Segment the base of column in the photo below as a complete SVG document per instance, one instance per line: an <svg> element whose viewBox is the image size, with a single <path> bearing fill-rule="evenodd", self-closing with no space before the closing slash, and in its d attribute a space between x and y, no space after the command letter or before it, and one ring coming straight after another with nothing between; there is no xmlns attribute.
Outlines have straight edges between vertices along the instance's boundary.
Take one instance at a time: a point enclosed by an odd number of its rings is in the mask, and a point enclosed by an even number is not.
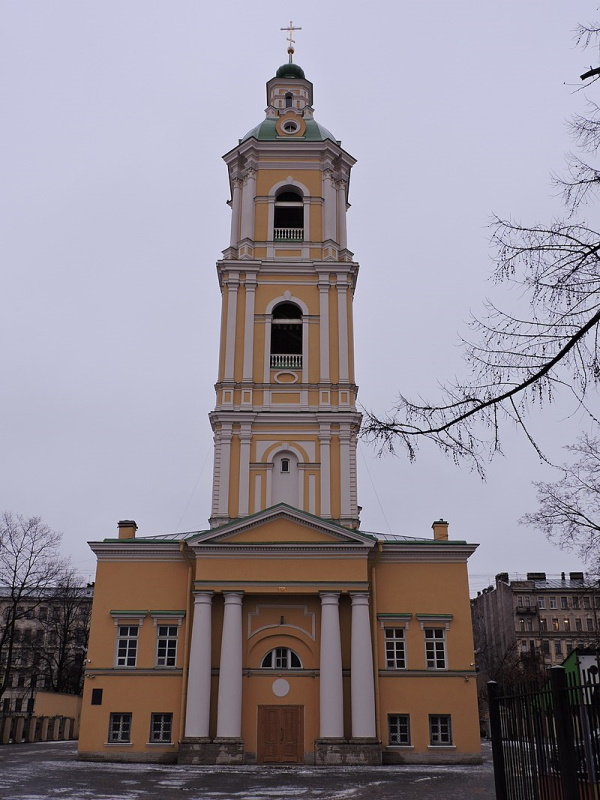
<svg viewBox="0 0 600 800"><path fill-rule="evenodd" d="M334 738L324 738L315 740L315 764L320 766L331 765L363 765L367 766L381 765L382 761L381 743L376 738L354 738L349 740Z"/></svg>
<svg viewBox="0 0 600 800"><path fill-rule="evenodd" d="M187 737L181 740L178 757L178 764L213 765L219 764L230 765L242 765L244 761L244 744L242 738L218 738L214 740L202 737Z"/></svg>

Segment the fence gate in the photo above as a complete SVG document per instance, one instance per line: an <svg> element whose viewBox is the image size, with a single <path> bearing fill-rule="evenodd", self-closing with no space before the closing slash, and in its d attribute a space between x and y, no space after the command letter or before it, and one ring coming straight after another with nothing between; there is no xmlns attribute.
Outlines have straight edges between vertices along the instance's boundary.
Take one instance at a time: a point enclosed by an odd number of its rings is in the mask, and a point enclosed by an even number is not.
<svg viewBox="0 0 600 800"><path fill-rule="evenodd" d="M543 686L502 687L494 682L488 683L489 706L496 791L497 800L600 800L600 685L597 672L583 676L577 673L566 673L563 667L554 667L549 670L550 680Z"/></svg>

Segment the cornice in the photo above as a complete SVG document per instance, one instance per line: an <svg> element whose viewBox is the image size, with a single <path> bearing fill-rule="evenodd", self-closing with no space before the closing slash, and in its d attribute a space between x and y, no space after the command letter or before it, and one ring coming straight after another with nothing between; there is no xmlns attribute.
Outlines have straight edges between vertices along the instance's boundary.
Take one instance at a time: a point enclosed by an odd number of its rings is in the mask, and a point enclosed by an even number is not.
<svg viewBox="0 0 600 800"><path fill-rule="evenodd" d="M109 540L101 542L88 542L88 544L97 557L98 561L183 561L184 559L181 553L179 540L172 542L145 541L141 539L133 539L129 540Z"/></svg>
<svg viewBox="0 0 600 800"><path fill-rule="evenodd" d="M274 168L281 168L281 164L286 157L296 158L300 156L305 159L309 156L329 155L333 157L333 165L337 172L340 164L349 169L356 164L356 159L347 152L336 142L330 139L319 141L309 141L299 138L282 139L263 141L251 138L243 141L223 155L223 159L228 166L236 164L241 159L258 159L262 156L273 156L279 165ZM328 163L328 168L331 169L332 165Z"/></svg>
<svg viewBox="0 0 600 800"><path fill-rule="evenodd" d="M263 412L255 411L214 410L209 413L209 419L216 422L233 424L245 421L254 421L255 425L264 424L273 425L285 424L298 426L317 425L325 423L330 424L347 423L351 424L359 422L362 416L358 411L331 411L319 410L315 408L315 410L303 411L276 412L267 410ZM272 388L273 384L263 388Z"/></svg>
<svg viewBox="0 0 600 800"><path fill-rule="evenodd" d="M292 544L284 542L278 543L249 542L243 543L227 543L217 544L200 542L189 544L190 549L200 551L197 556L203 559L219 559L225 557L251 557L255 560L339 560L357 560L366 559L370 549L368 545L359 546L348 544L331 542L331 544L323 543L319 545L303 542Z"/></svg>
<svg viewBox="0 0 600 800"><path fill-rule="evenodd" d="M390 563L420 562L435 563L465 563L480 545L463 542L441 542L433 540L429 542L407 543L391 543L383 540L379 561Z"/></svg>

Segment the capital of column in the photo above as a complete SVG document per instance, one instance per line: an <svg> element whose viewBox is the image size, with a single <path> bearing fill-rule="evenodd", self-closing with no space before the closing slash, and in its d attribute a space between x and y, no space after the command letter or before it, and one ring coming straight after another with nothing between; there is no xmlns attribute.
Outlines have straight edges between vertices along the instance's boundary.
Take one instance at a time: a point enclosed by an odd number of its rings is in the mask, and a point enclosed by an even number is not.
<svg viewBox="0 0 600 800"><path fill-rule="evenodd" d="M322 605L339 605L340 592L319 592L319 597L320 595Z"/></svg>
<svg viewBox="0 0 600 800"><path fill-rule="evenodd" d="M241 605L243 597L243 592L224 591L223 593L225 605Z"/></svg>
<svg viewBox="0 0 600 800"><path fill-rule="evenodd" d="M369 592L349 592L350 595L352 606L360 606L360 605L368 607L369 603L369 599L370 595Z"/></svg>
<svg viewBox="0 0 600 800"><path fill-rule="evenodd" d="M214 592L210 591L201 591L199 592L194 592L194 604L197 605L203 605L201 604L211 605Z"/></svg>

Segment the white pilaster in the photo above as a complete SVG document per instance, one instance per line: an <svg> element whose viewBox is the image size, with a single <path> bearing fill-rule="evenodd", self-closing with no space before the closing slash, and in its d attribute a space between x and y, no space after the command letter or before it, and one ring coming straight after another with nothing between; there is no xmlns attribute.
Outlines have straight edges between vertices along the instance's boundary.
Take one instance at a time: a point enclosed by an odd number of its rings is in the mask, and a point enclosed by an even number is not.
<svg viewBox="0 0 600 800"><path fill-rule="evenodd" d="M211 628L212 592L200 592L194 595L194 613L191 637L187 691L185 737L209 737L210 702L211 686Z"/></svg>
<svg viewBox="0 0 600 800"><path fill-rule="evenodd" d="M337 196L337 210L338 236L337 240L341 248L343 249L347 247L346 219L346 183L343 179L336 182Z"/></svg>
<svg viewBox="0 0 600 800"><path fill-rule="evenodd" d="M350 445L351 434L349 423L342 423L340 426L339 436L340 456L340 517L346 519L352 516L351 491L351 476Z"/></svg>
<svg viewBox="0 0 600 800"><path fill-rule="evenodd" d="M319 436L320 446L320 472L321 492L320 517L331 517L331 464L330 449L331 437L329 424L321 424Z"/></svg>
<svg viewBox="0 0 600 800"><path fill-rule="evenodd" d="M319 313L320 361L320 382L324 383L328 383L330 379L329 346L329 297L330 283L328 275L321 275L318 284L320 306Z"/></svg>
<svg viewBox="0 0 600 800"><path fill-rule="evenodd" d="M232 181L233 194L232 192L232 213L231 228L230 245L233 247L238 244L240 237L240 223L241 215L242 193L242 188L243 182L238 178L234 178Z"/></svg>
<svg viewBox="0 0 600 800"><path fill-rule="evenodd" d="M240 451L238 511L238 516L247 516L249 513L250 453L252 437L252 427L251 423L241 423L239 438L240 438Z"/></svg>
<svg viewBox="0 0 600 800"><path fill-rule="evenodd" d="M339 592L322 592L321 597L320 683L320 738L342 738L344 734L343 723L343 698L341 644L339 617Z"/></svg>
<svg viewBox="0 0 600 800"><path fill-rule="evenodd" d="M374 681L372 648L370 624L369 601L368 593L352 593L351 654L351 701L352 737L376 737Z"/></svg>
<svg viewBox="0 0 600 800"><path fill-rule="evenodd" d="M234 376L237 312L237 302L239 282L239 272L230 273L226 282L228 292L225 353L224 376L224 381L234 381Z"/></svg>
<svg viewBox="0 0 600 800"><path fill-rule="evenodd" d="M241 234L241 239L254 239L254 216L256 188L256 170L250 166L245 175L242 197Z"/></svg>
<svg viewBox="0 0 600 800"><path fill-rule="evenodd" d="M219 475L218 498L218 512L220 516L228 516L229 512L229 492L232 430L232 423L223 423L220 435L220 464Z"/></svg>
<svg viewBox="0 0 600 800"><path fill-rule="evenodd" d="M254 336L255 291L257 283L255 274L250 274L246 273L245 286L245 313L244 336L244 346L243 369L242 380L250 382L253 377L253 360Z"/></svg>
<svg viewBox="0 0 600 800"><path fill-rule="evenodd" d="M333 178L332 171L326 168L323 173L323 197L324 201L323 214L323 241L332 240L337 242L336 231L336 191Z"/></svg>
<svg viewBox="0 0 600 800"><path fill-rule="evenodd" d="M337 284L338 306L338 329L339 351L339 383L348 383L349 379L349 347L348 324L348 314L347 297L348 285L346 279L338 275Z"/></svg>
<svg viewBox="0 0 600 800"><path fill-rule="evenodd" d="M219 679L217 719L217 738L241 738L242 700L242 593L236 592L224 592L225 601L223 623Z"/></svg>

